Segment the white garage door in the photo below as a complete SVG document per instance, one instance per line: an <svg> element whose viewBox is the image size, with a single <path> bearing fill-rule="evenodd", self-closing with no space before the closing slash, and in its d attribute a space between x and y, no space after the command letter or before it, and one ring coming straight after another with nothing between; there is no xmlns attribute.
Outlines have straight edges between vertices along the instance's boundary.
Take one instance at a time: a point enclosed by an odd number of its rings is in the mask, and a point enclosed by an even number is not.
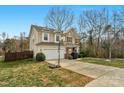
<svg viewBox="0 0 124 93"><path fill-rule="evenodd" d="M43 53L45 54L47 60L48 59L58 59L58 49L43 49ZM61 49L60 52L60 58L64 58L64 49Z"/></svg>

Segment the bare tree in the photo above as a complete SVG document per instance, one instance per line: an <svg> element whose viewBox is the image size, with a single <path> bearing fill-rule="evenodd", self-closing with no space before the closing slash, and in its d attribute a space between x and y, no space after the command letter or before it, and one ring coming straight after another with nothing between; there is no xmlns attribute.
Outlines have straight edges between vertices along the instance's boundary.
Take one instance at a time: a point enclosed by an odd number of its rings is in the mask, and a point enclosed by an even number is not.
<svg viewBox="0 0 124 93"><path fill-rule="evenodd" d="M87 35L87 43L90 54L92 52L94 52L92 56L94 55L96 57L108 57L111 61L111 57L119 57L123 55L123 46L122 42L124 42L124 11L123 9L119 9L117 10L111 11L105 8L101 9L94 10L96 9L88 10L83 10L79 16L78 25L79 32L82 38L83 36L84 31ZM120 51L121 52L120 55L119 55L116 53ZM114 50L116 46L116 51L114 51ZM118 46L122 45L121 46L121 47ZM118 45L119 44L121 45Z"/></svg>
<svg viewBox="0 0 124 93"><path fill-rule="evenodd" d="M122 28L122 24L120 20L120 13L116 11L113 11L112 14L110 22L110 23L111 24L106 26L106 30L108 34L108 39L109 53L109 60L111 61L112 54L112 50L113 46L117 46L115 44L118 37L119 39L119 34L122 30L123 26Z"/></svg>
<svg viewBox="0 0 124 93"><path fill-rule="evenodd" d="M73 11L69 10L71 9L56 7L52 7L54 8L50 9L46 17L46 20L45 20L47 24L47 26L55 29L56 31L61 32L66 31L69 27L70 29L72 25L74 20L74 16ZM59 45L58 50L58 66L60 66L60 41L59 39L59 43L58 47Z"/></svg>
<svg viewBox="0 0 124 93"><path fill-rule="evenodd" d="M79 15L78 23L77 21L77 26L79 30L80 40L80 51L84 48L81 46L85 46L85 39L87 38L86 27L86 21L82 13Z"/></svg>
<svg viewBox="0 0 124 93"><path fill-rule="evenodd" d="M56 7L52 7L54 8L50 9L46 17L46 20L45 20L48 27L50 27L56 29L58 31L65 31L72 26L74 20L74 16L73 11L69 10L71 9Z"/></svg>
<svg viewBox="0 0 124 93"><path fill-rule="evenodd" d="M7 52L11 52L11 39L6 39L5 41L4 39L4 44L3 48L2 48L5 53Z"/></svg>
<svg viewBox="0 0 124 93"><path fill-rule="evenodd" d="M87 45L88 49L89 52L90 50L90 52L89 56L91 53L91 48L93 51L93 35L95 28L96 24L95 26L96 21L95 23L96 19L95 11L93 10L83 10L85 11L81 11L81 13L79 17L78 24L79 33L81 38L81 40L83 40L87 38L88 47ZM82 47L82 43L81 42L80 47L82 48L81 45ZM83 49L81 49L79 49L81 50Z"/></svg>
<svg viewBox="0 0 124 93"><path fill-rule="evenodd" d="M94 47L97 56L98 54L99 56L100 48L101 37L103 30L104 26L105 28L106 18L106 11L105 9L101 9L99 10L88 10L82 11L79 17L78 24L79 29L80 33L85 33L83 32L87 33L88 37L88 41L89 47ZM82 36L80 37L84 37L83 34L79 34ZM96 50L95 48L96 46ZM93 48L92 49L93 51Z"/></svg>
<svg viewBox="0 0 124 93"><path fill-rule="evenodd" d="M4 32L3 31L1 35L2 37L2 41L4 42L7 36L8 35Z"/></svg>
<svg viewBox="0 0 124 93"><path fill-rule="evenodd" d="M23 33L21 31L20 36L20 45L21 53L23 50L23 42L24 36L23 38Z"/></svg>

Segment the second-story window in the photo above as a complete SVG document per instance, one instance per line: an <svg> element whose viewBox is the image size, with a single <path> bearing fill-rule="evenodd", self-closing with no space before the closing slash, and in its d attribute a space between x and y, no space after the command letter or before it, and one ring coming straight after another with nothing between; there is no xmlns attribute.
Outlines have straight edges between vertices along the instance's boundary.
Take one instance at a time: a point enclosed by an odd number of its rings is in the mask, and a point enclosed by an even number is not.
<svg viewBox="0 0 124 93"><path fill-rule="evenodd" d="M55 42L58 43L61 37L61 35L59 34L55 34Z"/></svg>
<svg viewBox="0 0 124 93"><path fill-rule="evenodd" d="M60 36L58 35L56 35L56 41L59 42L60 38Z"/></svg>
<svg viewBox="0 0 124 93"><path fill-rule="evenodd" d="M47 41L48 41L48 33L44 33L44 40Z"/></svg>
<svg viewBox="0 0 124 93"><path fill-rule="evenodd" d="M67 37L67 42L72 42L72 37Z"/></svg>

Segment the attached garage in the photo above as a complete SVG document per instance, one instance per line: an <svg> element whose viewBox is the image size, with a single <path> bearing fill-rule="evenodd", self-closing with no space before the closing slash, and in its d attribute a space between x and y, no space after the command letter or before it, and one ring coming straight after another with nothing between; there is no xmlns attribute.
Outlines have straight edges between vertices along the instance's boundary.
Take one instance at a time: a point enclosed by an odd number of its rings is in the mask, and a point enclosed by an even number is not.
<svg viewBox="0 0 124 93"><path fill-rule="evenodd" d="M54 49L51 48L47 49L43 49L42 52L46 55L46 59L58 59L58 49ZM64 49L61 49L60 52L60 57L61 59L64 58Z"/></svg>
<svg viewBox="0 0 124 93"><path fill-rule="evenodd" d="M56 45L39 45L41 46L37 46L39 47L38 50L39 51L44 53L46 57L47 61L49 59L58 59L58 46ZM60 58L63 59L64 57L65 51L65 47L63 46L61 46L60 53Z"/></svg>

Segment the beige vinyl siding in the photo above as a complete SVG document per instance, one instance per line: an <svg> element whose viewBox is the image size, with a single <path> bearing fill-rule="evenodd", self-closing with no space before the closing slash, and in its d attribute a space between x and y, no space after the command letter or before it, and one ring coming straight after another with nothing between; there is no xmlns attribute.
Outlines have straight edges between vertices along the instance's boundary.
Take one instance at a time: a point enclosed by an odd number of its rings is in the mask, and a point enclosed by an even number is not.
<svg viewBox="0 0 124 93"><path fill-rule="evenodd" d="M42 42L42 32L38 32L38 42Z"/></svg>
<svg viewBox="0 0 124 93"><path fill-rule="evenodd" d="M38 33L35 28L32 28L32 30L30 38L30 50L34 51L35 56L37 54L35 53L39 50L38 49L36 45L37 42L38 44Z"/></svg>
<svg viewBox="0 0 124 93"><path fill-rule="evenodd" d="M54 42L54 33L49 33L50 35L49 36L49 40L50 42Z"/></svg>

